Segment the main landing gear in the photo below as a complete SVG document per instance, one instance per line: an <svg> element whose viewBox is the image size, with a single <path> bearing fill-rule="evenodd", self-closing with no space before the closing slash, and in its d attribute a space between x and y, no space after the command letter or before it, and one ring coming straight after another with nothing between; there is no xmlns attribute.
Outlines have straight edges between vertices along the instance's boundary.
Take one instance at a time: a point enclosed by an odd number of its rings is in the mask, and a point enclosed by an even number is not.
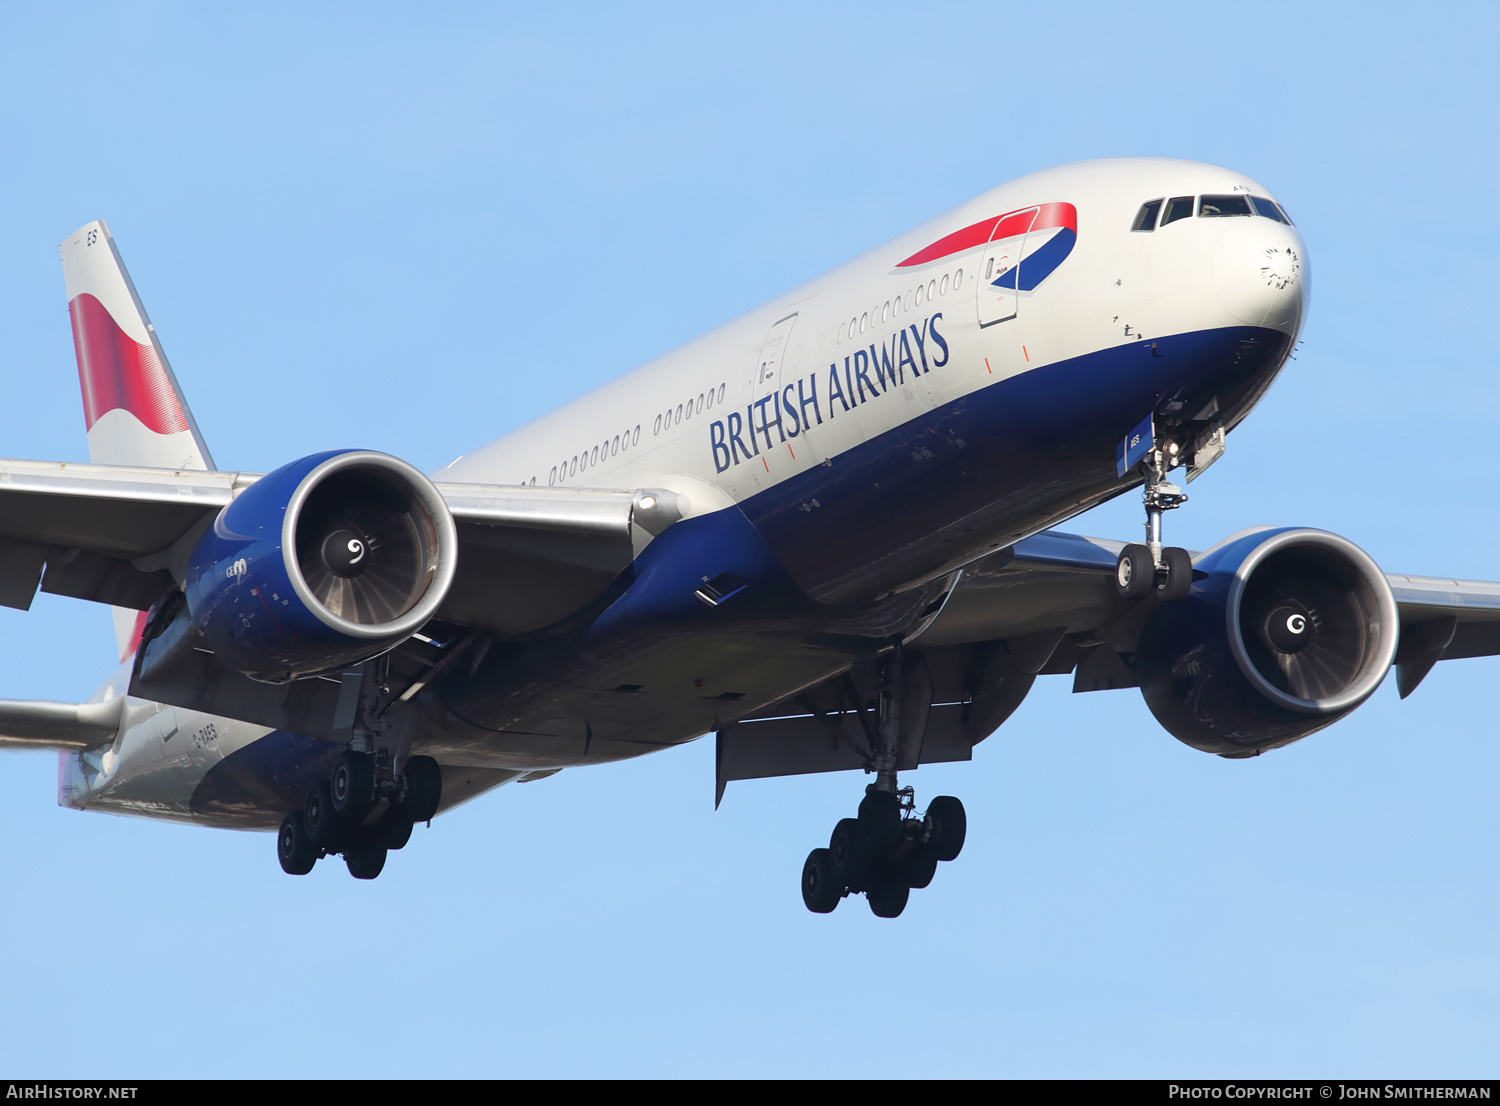
<svg viewBox="0 0 1500 1106"><path fill-rule="evenodd" d="M876 781L867 787L856 817L843 819L834 827L829 846L811 851L801 873L804 904L815 913L830 913L847 894L864 892L874 915L893 919L903 913L911 890L925 888L932 881L938 862L955 860L962 849L966 834L966 817L962 802L951 796L936 797L921 817L916 815L912 787L898 788L897 770L902 744L903 659L901 642L897 638L882 664L878 727L871 735L874 753L866 769L876 772Z"/></svg>
<svg viewBox="0 0 1500 1106"><path fill-rule="evenodd" d="M842 898L851 893L865 893L872 912L878 917L893 918L903 913L911 890L925 888L932 881L938 862L956 859L966 836L966 818L962 803L951 795L934 798L923 817L915 817L912 788L908 787L894 793L869 785L856 817L843 819L834 827L829 847L811 851L801 873L804 904L815 913L832 913Z"/></svg>
<svg viewBox="0 0 1500 1106"><path fill-rule="evenodd" d="M306 875L322 857L341 854L351 875L358 879L375 879L382 871L389 851L404 848L416 823L431 820L441 800L441 771L435 759L424 756L408 757L400 777L381 771L375 755L350 749L340 754L331 776L314 783L301 810L288 811L281 824L277 844L282 870L293 875Z"/></svg>
<svg viewBox="0 0 1500 1106"><path fill-rule="evenodd" d="M1121 599L1138 600L1154 593L1159 601L1173 601L1187 596L1192 584L1192 562L1188 551L1178 547L1164 547L1162 543L1162 519L1164 512L1181 506L1188 499L1181 487L1166 481L1166 474L1176 462L1177 445L1170 444L1164 448L1152 449L1140 465L1145 475L1143 498L1146 514L1147 544L1128 544L1122 549L1117 562L1115 581L1116 593Z"/></svg>

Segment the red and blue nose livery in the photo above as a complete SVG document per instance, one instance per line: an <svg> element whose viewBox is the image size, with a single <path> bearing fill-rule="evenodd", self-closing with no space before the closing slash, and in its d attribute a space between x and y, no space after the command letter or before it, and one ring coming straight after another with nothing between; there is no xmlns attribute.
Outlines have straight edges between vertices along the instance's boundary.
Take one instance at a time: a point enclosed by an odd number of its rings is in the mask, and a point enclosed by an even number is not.
<svg viewBox="0 0 1500 1106"><path fill-rule="evenodd" d="M1065 202L1053 202L1020 209L979 221L947 235L898 263L897 268L920 266L973 248L989 246L980 278L997 289L1030 292L1055 271L1073 250L1077 237L1077 214L1075 205Z"/></svg>

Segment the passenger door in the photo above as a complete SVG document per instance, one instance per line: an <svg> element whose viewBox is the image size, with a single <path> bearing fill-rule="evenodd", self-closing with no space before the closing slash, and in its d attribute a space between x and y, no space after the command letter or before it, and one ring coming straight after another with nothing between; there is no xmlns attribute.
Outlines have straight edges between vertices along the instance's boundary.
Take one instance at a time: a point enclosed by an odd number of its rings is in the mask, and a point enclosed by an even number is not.
<svg viewBox="0 0 1500 1106"><path fill-rule="evenodd" d="M793 326L798 314L794 312L773 324L764 341L751 386L752 403L779 390L784 360Z"/></svg>
<svg viewBox="0 0 1500 1106"><path fill-rule="evenodd" d="M1018 296L1017 281L1027 233L1039 209L1035 207L1007 214L997 221L980 260L980 284L977 299L978 320L981 328L1015 318L1018 310Z"/></svg>

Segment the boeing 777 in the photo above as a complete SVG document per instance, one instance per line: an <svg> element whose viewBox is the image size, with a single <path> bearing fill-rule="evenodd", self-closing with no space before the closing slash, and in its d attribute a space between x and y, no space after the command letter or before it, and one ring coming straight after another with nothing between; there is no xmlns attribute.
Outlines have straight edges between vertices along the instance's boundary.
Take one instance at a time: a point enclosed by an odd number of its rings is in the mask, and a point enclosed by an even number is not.
<svg viewBox="0 0 1500 1106"><path fill-rule="evenodd" d="M802 867L804 903L821 913L860 893L877 916L894 917L964 846L966 811L951 795L919 802L901 776L929 763L963 761L1015 711L1039 674L1072 674L1075 692L1138 687L1162 728L1191 747L1226 758L1255 757L1321 730L1365 702L1393 667L1404 698L1440 659L1500 654L1500 584L1388 575L1348 539L1315 528L1249 528L1200 553L1165 544L1163 517L1186 500L1180 485L1207 470L1283 368L1297 341L1308 297L1308 248L1272 191L1236 171L1185 160L1129 159L1072 164L1008 182L430 474L382 452L334 447L260 475L218 469L104 222L84 225L61 246L92 463L0 461L0 603L26 610L38 589L113 606L121 665L86 704L0 701L0 744L59 750L61 805L275 833L281 867L296 876L339 854L355 878L374 878L420 823L488 789L714 736L717 801L730 781L813 772L863 771L863 794ZM1129 543L1057 532L1071 516L1140 488L1146 540Z"/></svg>

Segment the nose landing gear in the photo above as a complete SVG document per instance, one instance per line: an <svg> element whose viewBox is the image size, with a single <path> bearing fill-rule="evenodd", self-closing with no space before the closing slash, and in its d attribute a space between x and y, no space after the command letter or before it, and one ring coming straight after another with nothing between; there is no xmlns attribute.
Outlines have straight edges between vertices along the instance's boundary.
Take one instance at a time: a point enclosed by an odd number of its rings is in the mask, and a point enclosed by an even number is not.
<svg viewBox="0 0 1500 1106"><path fill-rule="evenodd" d="M1187 550L1177 547L1163 547L1162 521L1164 512L1180 507L1188 498L1180 486L1166 481L1167 472L1179 462L1176 442L1158 445L1148 429L1145 436L1146 450L1138 465L1145 478L1143 501L1146 513L1146 544L1126 544L1117 561L1115 584L1116 593L1121 599L1136 600L1155 594L1159 601L1172 601L1186 597L1192 585L1192 562ZM1122 455L1127 445L1122 443Z"/></svg>

